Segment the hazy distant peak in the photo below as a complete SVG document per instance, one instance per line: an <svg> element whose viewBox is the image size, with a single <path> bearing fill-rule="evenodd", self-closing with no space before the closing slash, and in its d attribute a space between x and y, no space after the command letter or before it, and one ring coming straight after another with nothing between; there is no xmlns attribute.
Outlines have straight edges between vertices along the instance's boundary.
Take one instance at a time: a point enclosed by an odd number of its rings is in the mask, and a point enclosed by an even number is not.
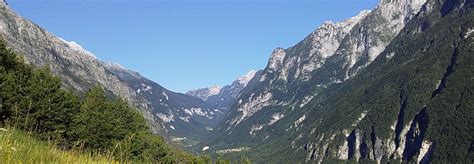
<svg viewBox="0 0 474 164"><path fill-rule="evenodd" d="M221 87L216 85L213 86L205 88L203 88L195 90L191 90L185 93L188 95L201 99L205 101L209 98L207 97L213 96L219 94Z"/></svg>
<svg viewBox="0 0 474 164"><path fill-rule="evenodd" d="M221 87L217 85L213 85L215 86L212 86L208 88L209 90L209 94L211 95L215 95L219 94L219 93L221 89Z"/></svg>
<svg viewBox="0 0 474 164"><path fill-rule="evenodd" d="M255 75L257 72L257 70L251 70L245 75L241 76L238 80L239 83L245 86L246 86Z"/></svg>
<svg viewBox="0 0 474 164"><path fill-rule="evenodd" d="M73 41L67 41L62 38L58 37L57 38L63 42L70 48L74 51L85 54L94 58L95 59L97 59L97 57L92 53L86 50L80 45L77 42Z"/></svg>

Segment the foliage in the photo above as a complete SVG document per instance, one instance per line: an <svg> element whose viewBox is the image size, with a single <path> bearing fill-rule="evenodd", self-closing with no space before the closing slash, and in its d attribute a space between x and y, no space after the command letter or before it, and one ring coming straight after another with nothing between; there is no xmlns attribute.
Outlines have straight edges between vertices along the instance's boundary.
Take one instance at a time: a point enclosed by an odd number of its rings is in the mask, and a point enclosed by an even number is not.
<svg viewBox="0 0 474 164"><path fill-rule="evenodd" d="M0 149L0 163L15 163L19 162L32 163L73 163L79 161L86 163L118 163L118 161L113 160L113 156L107 155L103 155L94 153L86 152L68 151L62 150L57 148L56 145L50 142L42 142L37 140L26 133L15 129L16 128L0 128L0 147L3 149Z"/></svg>
<svg viewBox="0 0 474 164"><path fill-rule="evenodd" d="M152 134L143 116L135 109L131 107L123 99L110 99L101 87L92 87L82 100L74 92L61 89L61 80L57 77L53 76L47 68L36 69L26 64L22 58L7 48L4 41L0 41L0 120L3 125L11 125L21 130L33 132L38 139L53 141L61 147L74 150L89 151L98 154L110 154L120 161L164 161L195 160L191 156L174 149L169 148L161 137Z"/></svg>

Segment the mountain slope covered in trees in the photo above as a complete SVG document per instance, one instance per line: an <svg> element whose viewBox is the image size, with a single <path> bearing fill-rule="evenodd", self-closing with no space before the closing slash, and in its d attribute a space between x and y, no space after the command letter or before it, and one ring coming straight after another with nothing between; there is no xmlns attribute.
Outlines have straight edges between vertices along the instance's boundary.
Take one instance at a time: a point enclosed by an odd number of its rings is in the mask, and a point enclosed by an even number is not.
<svg viewBox="0 0 474 164"><path fill-rule="evenodd" d="M168 161L191 160L191 156L180 155L180 151L171 150L160 136L153 135L146 121L136 109L129 107L128 103L121 99L110 99L101 87L93 87L82 99L73 91L69 91L61 88L61 79L50 74L48 68L37 69L30 65L24 63L24 58L6 47L6 43L0 39L0 123L2 127L10 126L21 130L33 132L38 139L53 141L60 147L64 149L80 149L111 154L117 161Z"/></svg>
<svg viewBox="0 0 474 164"><path fill-rule="evenodd" d="M273 105L265 106L253 114L255 118L247 118L239 122L237 126L221 129L222 133L211 146L211 150L229 155L245 155L258 161L286 162L290 161L313 162L341 162L341 160L366 161L379 161L440 162L472 163L474 155L472 141L474 132L472 128L474 117L472 90L474 77L473 66L473 31L473 1L426 1L400 31L372 61L347 79L321 88L312 94L308 102L303 105L297 104L284 105L280 108ZM272 99L262 101L260 105L279 98L279 95L272 91ZM317 85L318 78L327 78L327 76L315 77L307 85ZM257 119L265 117L274 118L270 123ZM403 1L383 1L380 3L398 3ZM305 91L289 89L297 94ZM277 84L283 91L289 88ZM324 71L324 66L314 72ZM350 39L350 35L343 40ZM301 96L295 99L302 100ZM235 117L230 117L229 122Z"/></svg>

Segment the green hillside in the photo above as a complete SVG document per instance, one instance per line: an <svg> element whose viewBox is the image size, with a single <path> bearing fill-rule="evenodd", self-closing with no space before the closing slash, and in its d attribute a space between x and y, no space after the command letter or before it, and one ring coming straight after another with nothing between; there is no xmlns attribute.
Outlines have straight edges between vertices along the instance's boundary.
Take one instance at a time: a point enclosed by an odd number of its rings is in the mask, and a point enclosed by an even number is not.
<svg viewBox="0 0 474 164"><path fill-rule="evenodd" d="M96 152L98 160L137 161L193 161L193 157L173 148L169 147L161 137L152 134L145 119L136 109L132 108L122 99L109 96L101 87L94 87L85 95L78 95L72 91L62 89L60 79L51 75L48 69L37 69L29 65L25 64L21 56L6 48L5 42L0 41L0 123L1 127L11 126L16 128L2 132L2 158L7 161L23 160L28 161L68 161L70 156L73 160L84 161L93 161L95 157L77 153L74 151L85 152ZM21 131L31 132L33 138ZM98 154L108 154L105 158Z"/></svg>

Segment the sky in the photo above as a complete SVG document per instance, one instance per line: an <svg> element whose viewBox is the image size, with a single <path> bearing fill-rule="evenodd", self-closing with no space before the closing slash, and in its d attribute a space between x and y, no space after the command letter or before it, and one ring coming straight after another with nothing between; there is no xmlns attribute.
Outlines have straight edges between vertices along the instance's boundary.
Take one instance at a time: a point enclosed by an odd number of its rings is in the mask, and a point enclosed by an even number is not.
<svg viewBox="0 0 474 164"><path fill-rule="evenodd" d="M55 35L69 41L75 41L84 48L93 53L102 61L114 62L137 72L170 90L183 93L189 90L216 85L225 86L251 70L264 69L273 50L278 47L287 48L296 44L312 32L326 20L337 22L356 15L362 10L374 8L379 0L8 0L9 6L20 15L31 20Z"/></svg>

